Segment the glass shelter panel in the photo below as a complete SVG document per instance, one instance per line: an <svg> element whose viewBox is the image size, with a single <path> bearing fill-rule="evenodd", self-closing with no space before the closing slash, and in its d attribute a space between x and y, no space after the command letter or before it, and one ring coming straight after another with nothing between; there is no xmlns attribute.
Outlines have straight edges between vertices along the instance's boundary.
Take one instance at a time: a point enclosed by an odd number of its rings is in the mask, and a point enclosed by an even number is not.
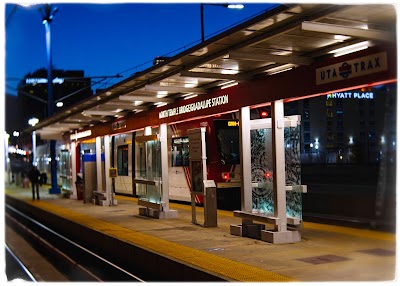
<svg viewBox="0 0 400 286"><path fill-rule="evenodd" d="M261 213L269 216L274 214L274 200L273 177L272 138L272 129L261 129L251 130L251 147L252 181L253 185L252 192L252 198L253 212L257 213ZM296 127L285 127L284 133L285 135L285 167L286 189L286 212L288 217L294 217L302 219L301 183L300 162L300 126Z"/></svg>
<svg viewBox="0 0 400 286"><path fill-rule="evenodd" d="M117 153L117 163L118 169L117 167L118 172L118 176L128 176L128 145L121 145L123 146L118 146Z"/></svg>
<svg viewBox="0 0 400 286"><path fill-rule="evenodd" d="M172 166L189 166L189 138L187 137L181 137L179 138L173 138L172 141Z"/></svg>
<svg viewBox="0 0 400 286"><path fill-rule="evenodd" d="M71 158L69 150L61 150L60 157L60 159L58 163L58 171L60 175L61 182L61 186L63 190L68 190L69 192L72 188L71 187L70 171L71 173Z"/></svg>
<svg viewBox="0 0 400 286"><path fill-rule="evenodd" d="M287 216L302 219L302 200L301 177L300 147L300 135L301 129L299 124L295 127L287 127L284 129L285 155L285 169L286 187L290 189L286 193L286 210Z"/></svg>
<svg viewBox="0 0 400 286"><path fill-rule="evenodd" d="M137 160L136 164L138 168L136 170L135 179L140 181L140 183L137 182L137 193L140 199L159 204L161 203L161 186L162 182L161 173L161 145L159 140L148 140L150 141L136 142L137 157L136 155Z"/></svg>

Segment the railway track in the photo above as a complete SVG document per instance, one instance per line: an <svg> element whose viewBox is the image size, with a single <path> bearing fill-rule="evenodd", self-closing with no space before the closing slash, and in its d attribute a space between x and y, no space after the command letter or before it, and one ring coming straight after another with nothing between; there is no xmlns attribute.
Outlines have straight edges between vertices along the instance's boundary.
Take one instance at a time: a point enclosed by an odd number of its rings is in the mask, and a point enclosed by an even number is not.
<svg viewBox="0 0 400 286"><path fill-rule="evenodd" d="M62 273L67 277L69 281L96 282L146 282L136 275L124 269L124 265L119 265L103 257L101 253L96 253L77 243L44 225L8 204L6 204L6 223L18 233L49 261ZM17 262L22 268L23 264ZM33 274L30 279L34 279Z"/></svg>
<svg viewBox="0 0 400 286"><path fill-rule="evenodd" d="M36 278L35 278L34 274L32 274L28 268L18 257L10 248L6 243L5 247L6 265L6 270L7 280L10 281L16 281L20 280L32 282L37 282Z"/></svg>

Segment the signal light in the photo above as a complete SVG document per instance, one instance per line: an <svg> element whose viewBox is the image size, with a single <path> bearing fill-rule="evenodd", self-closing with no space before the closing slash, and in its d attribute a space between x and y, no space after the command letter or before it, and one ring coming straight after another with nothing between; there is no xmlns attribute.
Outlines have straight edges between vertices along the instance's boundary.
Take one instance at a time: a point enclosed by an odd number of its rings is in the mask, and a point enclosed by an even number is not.
<svg viewBox="0 0 400 286"><path fill-rule="evenodd" d="M269 115L267 111L263 111L260 113L261 117L261 118L265 118L269 116L267 115Z"/></svg>
<svg viewBox="0 0 400 286"><path fill-rule="evenodd" d="M272 178L272 174L273 173L267 172L263 175L268 179Z"/></svg>
<svg viewBox="0 0 400 286"><path fill-rule="evenodd" d="M230 178L230 173L229 172L226 172L222 173L222 178L225 180L229 180Z"/></svg>

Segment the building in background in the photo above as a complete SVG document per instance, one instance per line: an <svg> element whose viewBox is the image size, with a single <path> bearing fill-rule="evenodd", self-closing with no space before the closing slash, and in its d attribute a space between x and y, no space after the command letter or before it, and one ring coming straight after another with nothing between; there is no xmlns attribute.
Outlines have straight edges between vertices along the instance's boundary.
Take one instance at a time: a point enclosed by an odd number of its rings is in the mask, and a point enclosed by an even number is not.
<svg viewBox="0 0 400 286"><path fill-rule="evenodd" d="M379 163L385 150L389 152L390 156L394 160L396 145L396 99L397 89L396 85L391 84L336 93L294 101L285 102L285 116L294 115L301 115L301 126L302 130L301 145L301 160L303 164L348 164ZM270 117L271 112L269 107L254 109L252 113L252 119Z"/></svg>
<svg viewBox="0 0 400 286"><path fill-rule="evenodd" d="M18 84L18 110L24 114L23 122L28 122L29 118L35 117L40 120L46 118L48 110L47 99L47 69L40 69L32 73L27 74L23 80ZM54 112L56 113L93 95L93 92L91 88L91 78L84 78L84 71L78 70L67 71L54 69L53 72L53 82Z"/></svg>
<svg viewBox="0 0 400 286"><path fill-rule="evenodd" d="M319 97L307 99L300 101L301 108L303 135L302 144L303 162L330 163L377 163L382 159L383 149L395 150L396 126L396 97L397 89L395 85L383 85L372 88L367 88L338 93L329 94L325 97Z"/></svg>

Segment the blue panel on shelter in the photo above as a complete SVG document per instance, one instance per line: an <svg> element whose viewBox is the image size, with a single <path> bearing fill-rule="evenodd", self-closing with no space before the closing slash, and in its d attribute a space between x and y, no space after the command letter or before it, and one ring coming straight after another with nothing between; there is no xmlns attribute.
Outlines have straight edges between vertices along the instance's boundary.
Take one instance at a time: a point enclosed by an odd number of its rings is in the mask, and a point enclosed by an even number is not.
<svg viewBox="0 0 400 286"><path fill-rule="evenodd" d="M96 160L96 154L90 153L86 153L88 154L83 154L83 162L95 162Z"/></svg>
<svg viewBox="0 0 400 286"><path fill-rule="evenodd" d="M85 153L87 154L83 154L83 162L96 162L96 154L94 153ZM101 161L104 162L105 160L105 156L103 152L101 155Z"/></svg>

